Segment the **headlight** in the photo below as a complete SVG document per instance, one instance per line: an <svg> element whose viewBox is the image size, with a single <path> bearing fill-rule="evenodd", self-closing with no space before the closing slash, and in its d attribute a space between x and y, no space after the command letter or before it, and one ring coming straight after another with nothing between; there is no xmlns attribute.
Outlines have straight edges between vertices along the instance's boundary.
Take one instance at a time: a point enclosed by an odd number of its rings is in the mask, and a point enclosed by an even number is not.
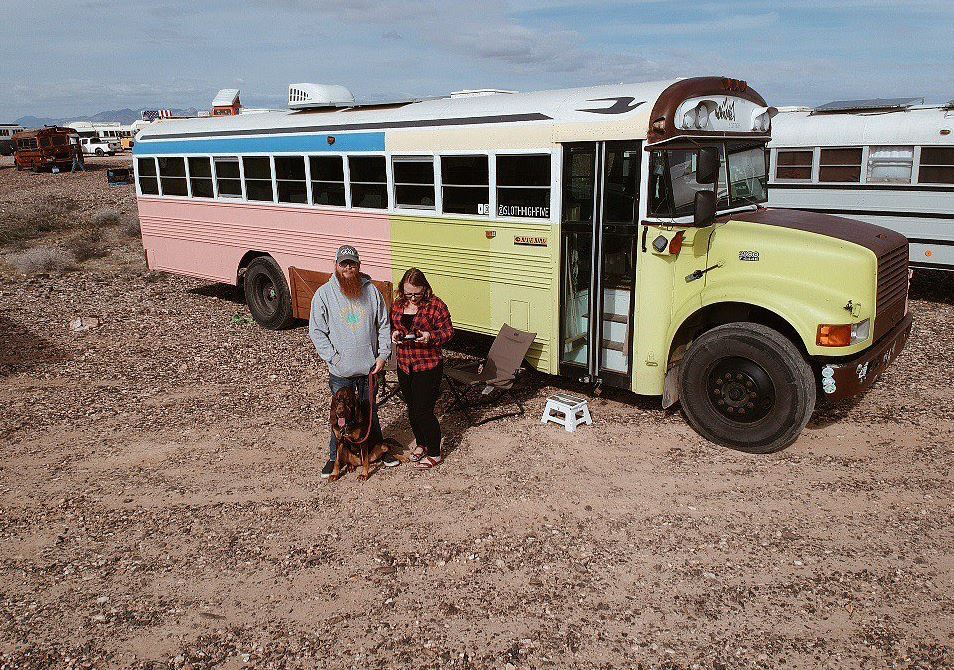
<svg viewBox="0 0 954 670"><path fill-rule="evenodd" d="M701 130L708 128L709 118L709 109L704 105L700 104L696 110L696 127Z"/></svg>
<svg viewBox="0 0 954 670"><path fill-rule="evenodd" d="M864 341L868 339L870 335L870 319L866 319L858 324L852 324L851 339L852 344Z"/></svg>

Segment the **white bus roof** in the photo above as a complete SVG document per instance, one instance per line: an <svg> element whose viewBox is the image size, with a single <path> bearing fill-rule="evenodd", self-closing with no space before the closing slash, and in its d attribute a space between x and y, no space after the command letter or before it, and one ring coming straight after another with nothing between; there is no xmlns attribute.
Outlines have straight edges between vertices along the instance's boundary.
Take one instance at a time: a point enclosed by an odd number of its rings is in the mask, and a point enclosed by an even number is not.
<svg viewBox="0 0 954 670"><path fill-rule="evenodd" d="M517 120L531 120L528 115L544 115L556 122L597 122L618 121L619 116L587 114L579 109L607 106L608 102L592 102L606 98L630 97L643 102L648 111L662 92L676 80L670 81L600 86L524 93L442 98L408 102L371 104L339 109L287 111L283 110L258 114L202 118L167 120L160 126L143 129L139 140L146 140L152 135L169 135L234 131L313 126L324 130L343 126L342 130L351 130L353 125L372 126L449 118L512 116Z"/></svg>
<svg viewBox="0 0 954 670"><path fill-rule="evenodd" d="M941 130L954 130L954 111L940 106L914 106L906 109L886 112L812 114L810 110L788 111L783 108L773 120L772 140L770 146L779 147L849 146L872 145L907 145L954 144L954 136L950 133L942 135Z"/></svg>

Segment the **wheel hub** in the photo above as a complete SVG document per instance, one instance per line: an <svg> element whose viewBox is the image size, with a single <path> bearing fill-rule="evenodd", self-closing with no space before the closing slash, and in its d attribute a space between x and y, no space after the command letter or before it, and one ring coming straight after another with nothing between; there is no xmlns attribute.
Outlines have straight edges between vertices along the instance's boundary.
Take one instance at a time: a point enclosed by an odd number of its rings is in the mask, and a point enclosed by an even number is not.
<svg viewBox="0 0 954 670"><path fill-rule="evenodd" d="M707 393L709 401L715 410L731 420L742 423L752 423L765 417L775 405L775 389L770 377L761 366L749 359L740 357L729 357L718 362L711 370L707 382Z"/></svg>

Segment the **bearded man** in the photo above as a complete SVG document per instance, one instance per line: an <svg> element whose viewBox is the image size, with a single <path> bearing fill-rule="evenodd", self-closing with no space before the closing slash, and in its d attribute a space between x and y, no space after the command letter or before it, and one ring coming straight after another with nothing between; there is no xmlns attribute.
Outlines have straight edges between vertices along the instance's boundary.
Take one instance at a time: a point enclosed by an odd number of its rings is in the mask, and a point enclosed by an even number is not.
<svg viewBox="0 0 954 670"><path fill-rule="evenodd" d="M358 399L368 398L368 374L382 371L391 352L389 313L384 298L368 276L361 273L359 254L353 246L344 245L337 250L334 276L317 290L312 301L309 328L309 334L321 358L328 364L332 396L342 388L353 387ZM329 478L333 471L338 447L334 431L330 431L329 458L321 473L322 478ZM372 445L383 440L377 413L376 398L371 398L372 425L369 440ZM386 454L381 461L386 467L394 467L400 463L391 455Z"/></svg>

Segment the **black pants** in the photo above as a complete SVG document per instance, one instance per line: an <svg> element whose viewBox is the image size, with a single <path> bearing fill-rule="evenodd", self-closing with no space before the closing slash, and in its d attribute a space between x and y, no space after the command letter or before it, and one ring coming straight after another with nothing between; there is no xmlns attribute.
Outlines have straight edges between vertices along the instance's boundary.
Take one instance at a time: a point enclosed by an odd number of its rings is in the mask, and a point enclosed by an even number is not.
<svg viewBox="0 0 954 670"><path fill-rule="evenodd" d="M440 457L441 429L435 414L435 406L440 394L443 362L433 369L425 371L413 371L408 374L398 369L398 377L400 389L408 407L409 421L418 446L425 449L428 456Z"/></svg>

